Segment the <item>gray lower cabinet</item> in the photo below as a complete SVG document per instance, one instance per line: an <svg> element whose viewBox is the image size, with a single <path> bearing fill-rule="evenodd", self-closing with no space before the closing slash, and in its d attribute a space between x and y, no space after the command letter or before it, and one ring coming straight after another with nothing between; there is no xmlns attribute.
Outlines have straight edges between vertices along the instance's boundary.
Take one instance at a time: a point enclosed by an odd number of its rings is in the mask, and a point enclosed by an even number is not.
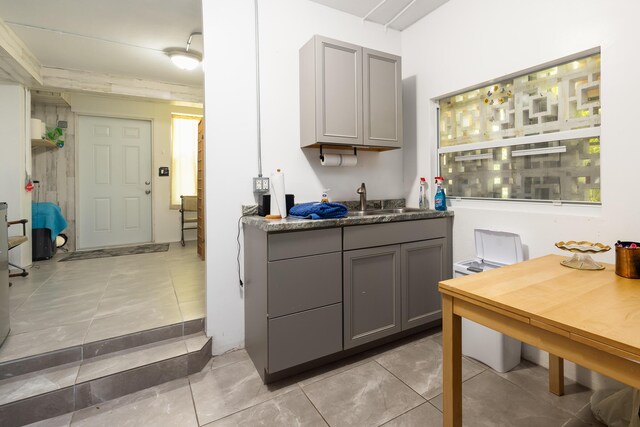
<svg viewBox="0 0 640 427"><path fill-rule="evenodd" d="M447 270L446 262L447 258L446 253L447 243L445 238L409 243L401 245L402 309L402 326L403 330L428 323L441 318L441 298L438 291L438 283L446 278L445 274Z"/></svg>
<svg viewBox="0 0 640 427"><path fill-rule="evenodd" d="M342 304L338 303L330 306L310 310L269 320L269 351L268 372L278 372L291 367L338 352L342 350Z"/></svg>
<svg viewBox="0 0 640 427"><path fill-rule="evenodd" d="M280 233L266 233L254 227L244 227L245 240L245 347L262 378L267 383L270 375L325 356L342 351L342 232L340 228Z"/></svg>
<svg viewBox="0 0 640 427"><path fill-rule="evenodd" d="M425 329L441 318L441 299L437 289L439 281L452 277L451 244L452 217L309 230L271 233L249 226L244 226L245 248L245 348L265 383L290 375L312 365L318 359L331 360L356 352L359 347L385 338L389 340L405 331Z"/></svg>
<svg viewBox="0 0 640 427"><path fill-rule="evenodd" d="M400 260L400 244L382 247L349 251L344 252L343 261L344 344L344 348L347 349L394 334L401 331L401 283Z"/></svg>

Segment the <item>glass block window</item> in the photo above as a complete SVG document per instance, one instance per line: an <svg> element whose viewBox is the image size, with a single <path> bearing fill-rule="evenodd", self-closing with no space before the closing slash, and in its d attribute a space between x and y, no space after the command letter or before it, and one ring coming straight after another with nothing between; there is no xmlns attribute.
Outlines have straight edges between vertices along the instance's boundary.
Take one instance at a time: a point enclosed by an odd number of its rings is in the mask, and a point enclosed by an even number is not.
<svg viewBox="0 0 640 427"><path fill-rule="evenodd" d="M439 151L440 173L445 179L444 187L450 197L562 201L589 203L600 203L600 53L552 66L476 89L439 99Z"/></svg>

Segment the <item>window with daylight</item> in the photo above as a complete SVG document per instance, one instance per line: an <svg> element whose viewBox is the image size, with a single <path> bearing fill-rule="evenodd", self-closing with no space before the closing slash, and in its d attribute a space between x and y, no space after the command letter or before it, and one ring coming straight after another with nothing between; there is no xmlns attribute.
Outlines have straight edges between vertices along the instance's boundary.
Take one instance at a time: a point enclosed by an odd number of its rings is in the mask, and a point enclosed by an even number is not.
<svg viewBox="0 0 640 427"><path fill-rule="evenodd" d="M197 192L197 161L198 125L201 118L196 116L172 115L172 165L170 173L171 179L171 197L170 201L172 209L179 209L181 202L180 195L187 195L194 196Z"/></svg>
<svg viewBox="0 0 640 427"><path fill-rule="evenodd" d="M450 197L595 203L600 203L600 109L600 52L508 79L490 85L439 99L439 165L446 192Z"/></svg>

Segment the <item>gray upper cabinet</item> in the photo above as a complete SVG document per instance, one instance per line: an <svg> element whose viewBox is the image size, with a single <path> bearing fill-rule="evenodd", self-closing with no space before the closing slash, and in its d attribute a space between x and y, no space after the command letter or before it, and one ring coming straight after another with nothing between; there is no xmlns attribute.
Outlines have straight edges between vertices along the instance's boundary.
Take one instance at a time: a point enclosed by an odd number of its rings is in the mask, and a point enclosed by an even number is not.
<svg viewBox="0 0 640 427"><path fill-rule="evenodd" d="M441 319L441 298L438 291L438 283L446 278L447 242L444 238L401 244L401 256L402 268L401 272L402 282L402 330L407 329Z"/></svg>
<svg viewBox="0 0 640 427"><path fill-rule="evenodd" d="M300 53L301 143L303 147L318 143L356 145L363 145L362 123L363 118L362 103L362 48L355 45L319 36L315 36L301 48Z"/></svg>
<svg viewBox="0 0 640 427"><path fill-rule="evenodd" d="M401 331L401 300L400 245L391 245L382 247L349 251L343 253L343 284L344 332L344 348L348 349Z"/></svg>
<svg viewBox="0 0 640 427"><path fill-rule="evenodd" d="M375 147L386 148L400 148L402 144L402 118L401 57L360 47L356 45L316 35L300 49L300 109L301 147L318 146L319 144Z"/></svg>
<svg viewBox="0 0 640 427"><path fill-rule="evenodd" d="M391 147L400 148L402 144L402 101L401 58L398 56L365 48L363 48L363 86L364 144L370 146Z"/></svg>

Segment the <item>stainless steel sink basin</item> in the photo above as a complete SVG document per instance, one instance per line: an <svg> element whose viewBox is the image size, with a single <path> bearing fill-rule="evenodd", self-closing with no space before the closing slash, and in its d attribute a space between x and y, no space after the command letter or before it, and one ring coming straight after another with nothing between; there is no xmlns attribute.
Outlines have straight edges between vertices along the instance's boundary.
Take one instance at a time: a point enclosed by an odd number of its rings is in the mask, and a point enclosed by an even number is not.
<svg viewBox="0 0 640 427"><path fill-rule="evenodd" d="M418 212L422 211L422 209L405 207L405 208L384 209L378 211L376 212L383 213L399 214L403 213Z"/></svg>
<svg viewBox="0 0 640 427"><path fill-rule="evenodd" d="M373 212L375 211L348 211L347 215L350 217L358 217L362 216L373 215Z"/></svg>
<svg viewBox="0 0 640 427"><path fill-rule="evenodd" d="M414 208L395 208L393 209L380 209L360 211L349 211L347 216L356 217L373 215L398 214L414 212L420 212L422 209Z"/></svg>

